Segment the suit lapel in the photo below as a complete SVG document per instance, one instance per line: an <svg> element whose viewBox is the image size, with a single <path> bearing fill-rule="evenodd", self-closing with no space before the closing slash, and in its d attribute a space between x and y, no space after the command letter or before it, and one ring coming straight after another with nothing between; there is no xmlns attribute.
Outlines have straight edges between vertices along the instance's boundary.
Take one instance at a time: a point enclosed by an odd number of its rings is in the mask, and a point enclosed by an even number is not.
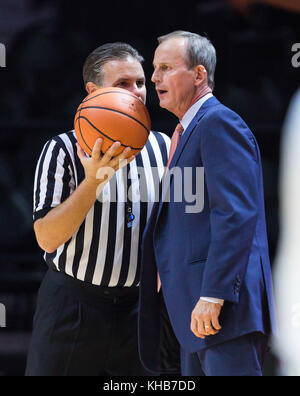
<svg viewBox="0 0 300 396"><path fill-rule="evenodd" d="M192 120L187 128L184 132L182 137L178 145L171 162L169 168L170 169L176 165L181 155L183 150L194 129L206 112L208 108L212 106L221 103L214 97L212 97L206 101L201 107L195 116Z"/></svg>
<svg viewBox="0 0 300 396"><path fill-rule="evenodd" d="M178 162L183 151L192 133L196 126L209 108L210 107L221 103L214 97L209 98L201 107L194 118L192 120L187 128L184 132L182 137L177 147L170 164L169 168L170 170L175 167ZM162 191L161 198L159 206L157 219L159 217L162 205L163 202L170 187L170 183L162 183Z"/></svg>

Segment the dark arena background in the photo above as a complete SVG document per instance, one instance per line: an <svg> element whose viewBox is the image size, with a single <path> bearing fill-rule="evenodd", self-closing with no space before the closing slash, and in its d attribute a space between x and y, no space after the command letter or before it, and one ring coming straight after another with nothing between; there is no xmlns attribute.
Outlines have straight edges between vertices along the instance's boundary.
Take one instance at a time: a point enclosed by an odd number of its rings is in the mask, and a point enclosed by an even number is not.
<svg viewBox="0 0 300 396"><path fill-rule="evenodd" d="M295 57L295 44L300 42L300 13L289 9L271 5L263 1L187 0L182 2L166 1L111 1L3 0L0 6L0 39L3 57L0 69L0 301L6 307L6 326L0 329L0 376L23 376L27 350L30 337L38 287L46 268L42 255L34 236L32 225L32 197L34 173L38 157L46 140L52 136L73 129L73 120L77 107L85 95L82 79L82 65L87 55L98 46L107 42L122 41L127 42L138 49L145 59L144 65L147 81L147 105L152 119L152 129L164 132L170 136L177 122L174 116L159 107L158 100L151 79L153 54L157 43L157 37L175 30L186 30L207 35L216 47L218 58L215 93L216 97L243 117L254 133L260 145L263 165L266 212L270 252L272 264L275 256L279 233L278 194L278 177L282 128L289 103L300 82L300 56ZM278 375L279 360L272 349L265 365L265 375L272 376Z"/></svg>

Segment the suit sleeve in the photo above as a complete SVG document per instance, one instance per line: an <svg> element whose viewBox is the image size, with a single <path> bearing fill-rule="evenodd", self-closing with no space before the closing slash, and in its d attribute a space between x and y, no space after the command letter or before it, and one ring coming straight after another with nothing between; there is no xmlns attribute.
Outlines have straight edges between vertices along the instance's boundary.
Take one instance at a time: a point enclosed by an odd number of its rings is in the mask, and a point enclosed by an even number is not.
<svg viewBox="0 0 300 396"><path fill-rule="evenodd" d="M205 267L201 292L201 296L210 296L237 303L239 299L239 291L245 275L255 231L257 219L258 203L258 159L254 142L254 138L247 126L237 115L229 110L222 110L207 116L202 124L201 145L201 150L208 194L210 213L211 239L208 253L208 257Z"/></svg>

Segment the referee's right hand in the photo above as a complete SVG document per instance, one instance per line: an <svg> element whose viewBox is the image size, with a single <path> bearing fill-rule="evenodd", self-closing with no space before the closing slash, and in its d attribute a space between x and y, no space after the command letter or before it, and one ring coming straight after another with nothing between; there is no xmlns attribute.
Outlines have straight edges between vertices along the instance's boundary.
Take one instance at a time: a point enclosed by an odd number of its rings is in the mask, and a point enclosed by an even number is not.
<svg viewBox="0 0 300 396"><path fill-rule="evenodd" d="M120 147L121 143L119 142L114 142L104 155L101 154L101 150L103 142L103 138L99 138L95 143L92 153L91 157L88 157L78 143L76 144L77 148L77 153L80 160L83 166L85 171L86 181L98 185L102 183L106 184L111 177L115 174L115 172L125 166L132 161L136 157L131 155L131 147L126 147L121 154L116 156L115 154Z"/></svg>

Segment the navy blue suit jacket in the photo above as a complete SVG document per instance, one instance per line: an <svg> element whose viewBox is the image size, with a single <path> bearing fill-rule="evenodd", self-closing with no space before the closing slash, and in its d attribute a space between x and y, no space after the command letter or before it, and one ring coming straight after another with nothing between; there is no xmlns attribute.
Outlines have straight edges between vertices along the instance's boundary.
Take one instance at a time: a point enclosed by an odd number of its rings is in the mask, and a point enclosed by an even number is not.
<svg viewBox="0 0 300 396"><path fill-rule="evenodd" d="M265 221L263 182L259 149L255 138L245 123L238 115L221 104L216 98L212 97L204 103L184 133L170 164L170 172L175 165L183 171L186 166L194 169L190 182L196 190L196 167L203 167L205 176L204 191L204 208L198 213L186 213L191 204L184 196L182 202L174 202L175 177L170 181L170 202L163 202L166 193L164 187L160 202L155 204L143 237L140 292L139 339L140 356L145 366L154 371L160 371L160 352L164 332L161 328L161 302L156 286L156 274L157 268L161 277L163 295L172 327L180 344L185 350L192 352L256 331L269 334L274 324L272 282ZM220 298L226 300L219 319L222 329L217 335L208 337L203 340L195 336L190 330L191 314L196 304L201 296Z"/></svg>

